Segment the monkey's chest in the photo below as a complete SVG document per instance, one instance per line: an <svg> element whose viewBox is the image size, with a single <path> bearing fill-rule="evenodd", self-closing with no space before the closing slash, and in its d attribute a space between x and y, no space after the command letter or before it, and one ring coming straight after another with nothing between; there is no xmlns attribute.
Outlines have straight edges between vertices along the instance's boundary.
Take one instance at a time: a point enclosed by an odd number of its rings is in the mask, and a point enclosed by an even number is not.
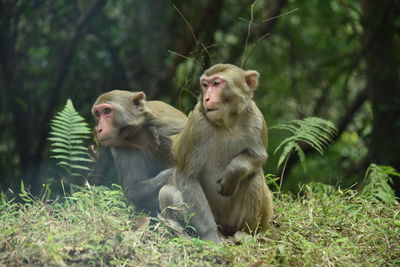
<svg viewBox="0 0 400 267"><path fill-rule="evenodd" d="M241 209L247 189L248 184L242 184L239 189L239 192L231 196L223 196L218 193L218 182L229 165L231 161L245 151L247 148L248 141L241 139L240 135L235 138L226 138L216 139L218 142L211 140L207 146L209 149L207 155L203 157L201 176L200 182L217 224L221 226L224 231L224 234L229 235L235 232L242 223L243 219L243 213Z"/></svg>
<svg viewBox="0 0 400 267"><path fill-rule="evenodd" d="M233 159L242 153L246 148L246 143L244 139L239 137L233 138L225 137L221 137L209 140L205 145L202 151L199 161L201 167L204 173L206 173L206 180L210 179L210 176L218 180L221 177L219 177Z"/></svg>

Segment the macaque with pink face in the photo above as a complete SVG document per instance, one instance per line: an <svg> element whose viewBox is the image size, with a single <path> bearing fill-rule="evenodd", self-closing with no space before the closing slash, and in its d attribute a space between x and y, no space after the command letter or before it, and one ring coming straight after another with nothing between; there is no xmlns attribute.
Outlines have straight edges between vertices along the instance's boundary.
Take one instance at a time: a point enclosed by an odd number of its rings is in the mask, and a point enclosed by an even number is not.
<svg viewBox="0 0 400 267"><path fill-rule="evenodd" d="M100 95L91 109L97 124L95 128L97 138L100 144L111 149L121 183L126 196L135 206L138 210L155 215L159 210L158 194L160 189L167 181L172 172L173 159L171 154L172 136L180 132L187 122L187 117L183 113L169 105L160 101L145 101L145 93L116 90Z"/></svg>
<svg viewBox="0 0 400 267"><path fill-rule="evenodd" d="M272 195L265 182L262 166L267 158L267 128L263 116L252 99L254 91L258 84L259 72L251 70L244 70L236 66L228 64L217 64L206 70L199 80L202 93L196 106L192 113L186 126L174 141L172 150L175 160L175 170L171 180L160 191L159 197L162 214L168 218L185 223L185 219L190 218L189 224L196 230L196 235L202 239L219 242L226 236L232 235L239 231L246 231L252 233L267 229L273 214L272 201ZM176 209L177 205L187 205L187 209Z"/></svg>

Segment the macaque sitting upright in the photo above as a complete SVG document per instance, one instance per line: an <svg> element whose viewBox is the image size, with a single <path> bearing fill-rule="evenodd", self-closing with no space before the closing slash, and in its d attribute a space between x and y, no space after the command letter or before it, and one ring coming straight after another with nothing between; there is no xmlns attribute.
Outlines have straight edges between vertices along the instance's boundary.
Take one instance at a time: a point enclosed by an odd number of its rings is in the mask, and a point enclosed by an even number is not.
<svg viewBox="0 0 400 267"><path fill-rule="evenodd" d="M228 237L238 231L244 231L252 233L264 230L268 227L273 214L272 194L266 184L262 167L267 158L267 128L263 116L252 99L254 91L258 84L259 73L252 70L246 71L236 66L228 64L217 64L206 70L199 80L202 93L196 106L192 113L186 126L179 135L173 146L173 153L176 163L175 171L168 184L161 188L159 196L160 206L163 215L168 218L182 222L188 219L197 236L204 240L221 241L221 234ZM178 205L187 206L187 209L176 209Z"/></svg>
<svg viewBox="0 0 400 267"><path fill-rule="evenodd" d="M100 95L92 107L92 113L97 123L95 128L98 141L105 147L110 147L121 183L125 194L138 210L155 215L159 208L158 196L160 188L165 185L172 172L171 167L173 163L171 151L171 136L180 133L187 121L187 117L183 113L169 105L160 101L146 101L144 92L135 92L116 90Z"/></svg>

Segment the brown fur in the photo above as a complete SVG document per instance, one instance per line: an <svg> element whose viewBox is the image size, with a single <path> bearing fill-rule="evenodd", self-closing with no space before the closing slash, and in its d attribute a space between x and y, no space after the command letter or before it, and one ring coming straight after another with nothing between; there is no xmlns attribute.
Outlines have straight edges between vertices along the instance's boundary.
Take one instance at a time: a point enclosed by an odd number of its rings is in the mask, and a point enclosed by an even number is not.
<svg viewBox="0 0 400 267"><path fill-rule="evenodd" d="M176 170L168 186L160 191L160 207L163 211L169 205L178 200L186 203L189 207L188 214L195 214L191 219L191 224L195 227L200 238L209 240L220 241L217 229L224 235L232 235L237 231L253 232L267 229L273 213L271 193L265 182L262 166L267 158L267 128L263 116L251 98L258 80L258 73L251 71L245 71L233 65L219 64L204 72L204 76L209 76L217 73L222 75L226 81L222 105L229 105L230 112L226 117L223 124L216 124L208 118L202 104L202 96L192 113L186 126L179 135L173 146L173 152L176 162ZM246 81L248 75L256 76L256 81ZM166 215L175 219L184 215L175 216L166 210Z"/></svg>
<svg viewBox="0 0 400 267"><path fill-rule="evenodd" d="M172 174L172 170L168 170L173 164L173 158L171 152L171 136L179 133L185 125L187 121L187 117L183 113L169 105L160 101L146 101L145 96L143 92L134 92L119 90L115 90L103 94L98 98L93 106L93 114L99 105L106 104L113 109L113 114L110 123L104 123L105 127L111 129L110 138L107 144L111 149L117 169L120 180L127 198L140 210L154 214L159 211L158 198L158 194L161 187L166 184L168 177Z"/></svg>

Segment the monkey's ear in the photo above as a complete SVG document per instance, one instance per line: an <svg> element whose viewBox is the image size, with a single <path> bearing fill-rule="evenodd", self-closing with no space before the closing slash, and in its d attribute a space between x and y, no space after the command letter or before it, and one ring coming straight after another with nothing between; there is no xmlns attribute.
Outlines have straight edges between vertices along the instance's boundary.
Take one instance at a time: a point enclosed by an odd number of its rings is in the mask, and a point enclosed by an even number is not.
<svg viewBox="0 0 400 267"><path fill-rule="evenodd" d="M144 92L138 92L133 96L132 101L133 101L135 105L140 105L142 101L143 100L144 100L146 96L145 96Z"/></svg>
<svg viewBox="0 0 400 267"><path fill-rule="evenodd" d="M258 85L258 81L260 74L256 71L252 70L248 70L247 72L246 70L245 79L247 84L251 90L255 90Z"/></svg>

